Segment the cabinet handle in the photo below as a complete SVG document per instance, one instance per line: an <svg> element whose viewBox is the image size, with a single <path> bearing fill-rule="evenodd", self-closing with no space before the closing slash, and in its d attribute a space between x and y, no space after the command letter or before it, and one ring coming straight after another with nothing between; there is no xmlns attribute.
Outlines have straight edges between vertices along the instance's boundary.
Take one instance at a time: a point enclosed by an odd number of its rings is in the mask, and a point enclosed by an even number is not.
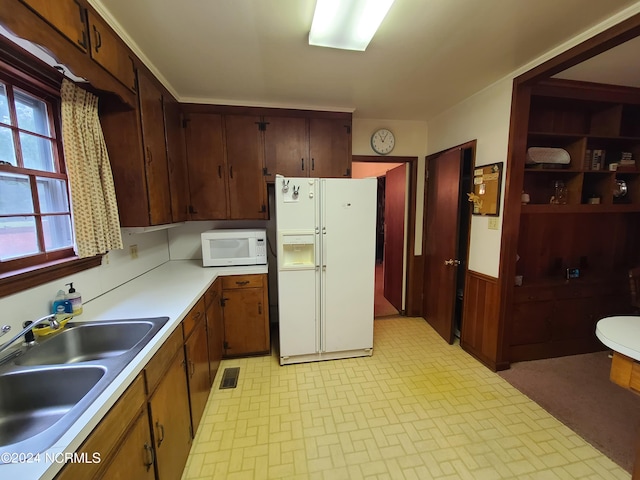
<svg viewBox="0 0 640 480"><path fill-rule="evenodd" d="M244 281L235 281L236 285L241 286L242 286L246 285L250 283L250 281L246 280Z"/></svg>
<svg viewBox="0 0 640 480"><path fill-rule="evenodd" d="M157 443L157 445L159 448L164 440L165 434L164 430L164 426L157 421L156 422L156 428L160 430L161 436L158 440Z"/></svg>
<svg viewBox="0 0 640 480"><path fill-rule="evenodd" d="M230 178L233 178L233 167L231 166L229 167L230 173Z"/></svg>
<svg viewBox="0 0 640 480"><path fill-rule="evenodd" d="M302 158L301 161L301 170L304 171L304 158Z"/></svg>
<svg viewBox="0 0 640 480"><path fill-rule="evenodd" d="M145 466L147 471L153 466L155 459L155 455L154 450L152 446L145 442L144 447L145 451L147 452L149 461L148 463L144 463Z"/></svg>
<svg viewBox="0 0 640 480"><path fill-rule="evenodd" d="M147 164L151 164L153 159L151 150L147 145L146 149L147 155Z"/></svg>
<svg viewBox="0 0 640 480"><path fill-rule="evenodd" d="M258 314L261 315L262 315L262 304L260 303L258 303Z"/></svg>
<svg viewBox="0 0 640 480"><path fill-rule="evenodd" d="M95 40L95 52L98 52L101 47L102 44L101 39L101 35L99 31L97 29L95 25L93 25L94 36Z"/></svg>
<svg viewBox="0 0 640 480"><path fill-rule="evenodd" d="M189 370L190 372L189 377L192 378L193 378L195 371L195 363L191 361L189 361Z"/></svg>
<svg viewBox="0 0 640 480"><path fill-rule="evenodd" d="M201 317L202 313L201 311L197 311L194 315L194 321L196 321Z"/></svg>
<svg viewBox="0 0 640 480"><path fill-rule="evenodd" d="M312 171L315 170L315 162L314 158L310 159L312 160Z"/></svg>
<svg viewBox="0 0 640 480"><path fill-rule="evenodd" d="M222 169L221 165L218 165L218 174L219 178L222 178Z"/></svg>

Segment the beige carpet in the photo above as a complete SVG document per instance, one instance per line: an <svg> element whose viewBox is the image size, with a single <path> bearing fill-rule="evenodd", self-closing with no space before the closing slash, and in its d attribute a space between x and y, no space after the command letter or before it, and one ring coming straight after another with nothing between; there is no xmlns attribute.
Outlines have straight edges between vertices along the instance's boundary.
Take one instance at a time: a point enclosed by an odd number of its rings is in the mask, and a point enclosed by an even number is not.
<svg viewBox="0 0 640 480"><path fill-rule="evenodd" d="M510 369L498 373L506 380L626 470L632 472L636 443L638 439L636 433L640 424L640 396L622 388L609 381L610 360L607 351L595 353L516 363Z"/></svg>

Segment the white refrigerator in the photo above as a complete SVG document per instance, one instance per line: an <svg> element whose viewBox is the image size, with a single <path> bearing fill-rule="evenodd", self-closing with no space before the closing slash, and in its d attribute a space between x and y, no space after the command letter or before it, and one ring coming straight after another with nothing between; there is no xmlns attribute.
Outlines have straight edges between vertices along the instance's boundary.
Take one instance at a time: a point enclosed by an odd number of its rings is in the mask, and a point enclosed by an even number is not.
<svg viewBox="0 0 640 480"><path fill-rule="evenodd" d="M280 365L286 364L373 355L373 340L377 179L337 179L287 178L277 175L275 185L277 240Z"/></svg>

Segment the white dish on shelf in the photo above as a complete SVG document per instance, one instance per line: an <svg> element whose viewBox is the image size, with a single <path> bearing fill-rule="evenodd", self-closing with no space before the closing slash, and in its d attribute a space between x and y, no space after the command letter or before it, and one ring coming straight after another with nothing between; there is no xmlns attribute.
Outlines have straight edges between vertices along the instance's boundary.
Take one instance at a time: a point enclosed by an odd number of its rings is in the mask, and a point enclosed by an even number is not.
<svg viewBox="0 0 640 480"><path fill-rule="evenodd" d="M542 147L530 147L527 149L526 164L556 164L565 165L570 163L570 156L568 152L562 148Z"/></svg>

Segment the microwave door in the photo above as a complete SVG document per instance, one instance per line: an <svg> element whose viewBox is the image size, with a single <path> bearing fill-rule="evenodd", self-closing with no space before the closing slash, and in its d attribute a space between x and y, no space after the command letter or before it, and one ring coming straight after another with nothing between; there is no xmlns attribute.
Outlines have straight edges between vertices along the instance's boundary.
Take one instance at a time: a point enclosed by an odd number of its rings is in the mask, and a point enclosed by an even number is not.
<svg viewBox="0 0 640 480"><path fill-rule="evenodd" d="M219 238L217 239L210 239L210 251L212 262L216 265L241 265L250 262L255 263L254 257L255 259L255 251L252 255L253 246L250 238Z"/></svg>

